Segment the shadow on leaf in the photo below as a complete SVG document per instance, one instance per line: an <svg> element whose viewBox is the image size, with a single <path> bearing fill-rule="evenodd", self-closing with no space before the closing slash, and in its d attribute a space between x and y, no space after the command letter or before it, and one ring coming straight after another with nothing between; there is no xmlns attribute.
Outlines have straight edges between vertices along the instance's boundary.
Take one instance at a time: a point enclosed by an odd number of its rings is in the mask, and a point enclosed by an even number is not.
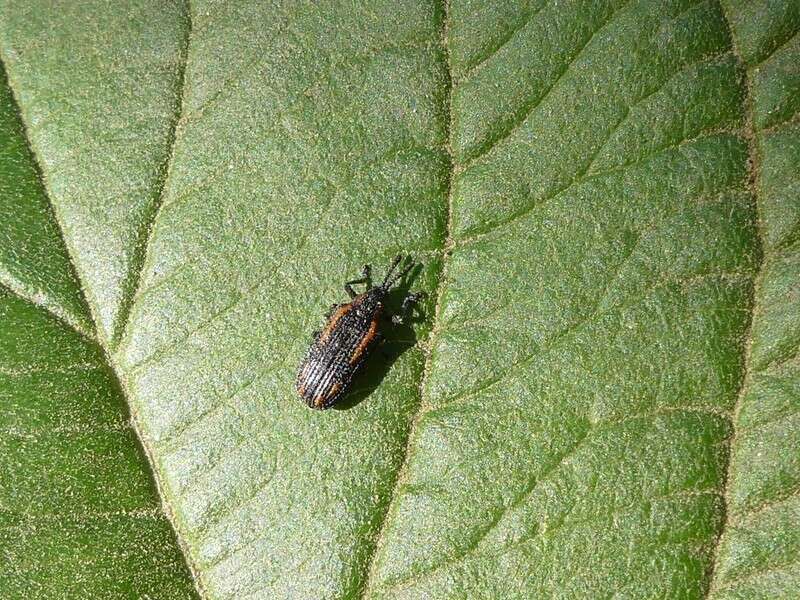
<svg viewBox="0 0 800 600"><path fill-rule="evenodd" d="M417 264L401 283L386 296L386 315L381 324L381 331L384 338L382 342L373 348L363 367L356 375L350 391L331 408L335 410L349 410L368 398L379 387L394 363L404 353L416 345L418 340L412 324L423 322L426 318L419 305L415 304L403 323L391 323L391 316L399 313L404 298L408 295L411 284L421 272L422 266Z"/></svg>

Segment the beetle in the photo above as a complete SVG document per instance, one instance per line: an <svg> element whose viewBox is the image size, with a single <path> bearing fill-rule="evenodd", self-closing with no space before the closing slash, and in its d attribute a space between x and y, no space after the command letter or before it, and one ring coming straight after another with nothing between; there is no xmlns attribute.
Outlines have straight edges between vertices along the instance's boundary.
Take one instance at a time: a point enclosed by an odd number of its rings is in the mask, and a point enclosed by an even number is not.
<svg viewBox="0 0 800 600"><path fill-rule="evenodd" d="M415 265L413 261L405 267L395 272L402 259L402 255L398 255L393 260L381 284L372 286L371 265L364 265L361 278L345 282L344 289L352 301L344 304L334 304L327 315L327 322L321 331L314 332L313 341L297 371L296 386L297 392L309 407L316 409L328 409L347 392L354 377L363 365L370 352L382 339L379 322L384 315L384 300L394 285L405 277ZM392 316L392 322L396 324L402 323L423 293L408 293L402 302L400 314ZM366 284L367 290L359 295L352 286L357 284Z"/></svg>

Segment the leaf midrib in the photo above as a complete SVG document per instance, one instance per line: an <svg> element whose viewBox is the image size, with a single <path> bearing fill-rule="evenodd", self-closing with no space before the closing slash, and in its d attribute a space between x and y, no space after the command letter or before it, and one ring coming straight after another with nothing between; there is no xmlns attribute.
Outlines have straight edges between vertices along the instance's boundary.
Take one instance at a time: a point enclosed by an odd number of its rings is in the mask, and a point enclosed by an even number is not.
<svg viewBox="0 0 800 600"><path fill-rule="evenodd" d="M135 287L127 300L123 299L112 336L104 343L99 323L88 297L86 289L64 233L64 228L47 182L38 153L33 146L24 114L12 75L6 67L6 61L0 53L0 68L6 75L6 79L21 126L21 133L31 157L42 191L48 202L60 241L64 249L71 275L77 287L81 307L88 317L94 331L87 331L67 315L27 295L11 282L0 281L0 287L8 291L16 297L43 310L96 347L109 370L115 378L129 412L132 429L148 464L150 475L155 486L162 511L166 516L185 562L191 574L198 595L202 598L207 598L198 570L184 541L177 528L175 516L166 499L151 447L144 436L140 421L124 377L113 356L111 347L118 343L127 327L131 310L139 289L154 222L162 205L169 173L172 166L178 125L183 111L185 91L185 75L192 24L190 0L184 0L187 23L186 34L177 68L177 87L175 114L168 133L168 149L151 214L143 222L143 226L139 233L139 251L133 258L138 262L128 279Z"/></svg>
<svg viewBox="0 0 800 600"><path fill-rule="evenodd" d="M733 454L738 432L739 416L744 397L749 390L753 375L752 354L752 333L753 323L759 307L757 301L764 274L766 260L765 239L758 198L758 188L760 176L758 139L755 134L754 109L749 71L738 47L731 22L726 12L724 3L720 1L720 12L728 30L732 52L742 71L742 82L744 90L743 109L745 120L743 136L747 144L749 161L747 166L749 178L747 184L752 196L754 205L756 234L755 239L757 260L755 266L755 274L751 291L749 320L742 344L742 373L741 382L731 414L731 434L728 439L727 462L721 494L724 505L724 518L713 547L711 568L708 573L705 598L709 598L717 591L716 576L719 571L720 547L723 538L731 522L731 487L734 466Z"/></svg>
<svg viewBox="0 0 800 600"><path fill-rule="evenodd" d="M453 201L453 179L456 173L456 164L452 148L453 115L452 110L453 74L448 38L449 28L449 0L442 0L443 13L440 42L446 76L443 113L445 117L445 148L448 161L444 193L447 207L444 241L441 250L442 267L436 289L436 299L431 329L423 348L425 356L423 370L419 385L419 403L415 412L411 417L401 460L382 516L366 564L358 597L363 600L371 596L376 574L378 553L385 538L385 530L396 499L398 490L407 476L411 451L420 420L426 412L425 391L430 374L434 342L440 331L442 302L449 264L448 258L449 252L455 245L452 237Z"/></svg>

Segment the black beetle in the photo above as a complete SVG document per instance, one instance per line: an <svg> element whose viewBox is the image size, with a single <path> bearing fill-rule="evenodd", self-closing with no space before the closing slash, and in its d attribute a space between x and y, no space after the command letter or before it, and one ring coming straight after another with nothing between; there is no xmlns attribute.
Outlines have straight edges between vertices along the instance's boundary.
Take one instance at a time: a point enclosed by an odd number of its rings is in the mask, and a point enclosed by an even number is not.
<svg viewBox="0 0 800 600"><path fill-rule="evenodd" d="M354 377L362 366L370 351L382 338L379 328L379 321L383 315L384 307L383 302L390 289L414 267L413 262L398 272L394 273L402 258L399 254L391 264L381 285L375 286L371 284L371 265L364 265L361 278L346 282L344 288L352 300L348 303L332 305L325 327L320 331L314 333L314 339L298 370L296 381L296 389L308 406L317 409L329 408L346 393ZM392 316L393 323L402 323L413 305L421 298L422 293L410 293L403 299L400 316ZM353 284L363 284L369 286L364 293L358 294L353 290Z"/></svg>

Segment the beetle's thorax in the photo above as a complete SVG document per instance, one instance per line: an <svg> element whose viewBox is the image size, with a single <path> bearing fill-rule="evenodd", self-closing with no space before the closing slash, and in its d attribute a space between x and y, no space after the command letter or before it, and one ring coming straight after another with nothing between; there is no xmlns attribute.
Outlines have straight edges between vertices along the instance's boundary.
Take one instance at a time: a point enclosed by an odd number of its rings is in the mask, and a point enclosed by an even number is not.
<svg viewBox="0 0 800 600"><path fill-rule="evenodd" d="M383 307L383 301L387 293L382 287L376 286L355 297L352 302L352 306L358 315L368 317L376 314L382 311Z"/></svg>

